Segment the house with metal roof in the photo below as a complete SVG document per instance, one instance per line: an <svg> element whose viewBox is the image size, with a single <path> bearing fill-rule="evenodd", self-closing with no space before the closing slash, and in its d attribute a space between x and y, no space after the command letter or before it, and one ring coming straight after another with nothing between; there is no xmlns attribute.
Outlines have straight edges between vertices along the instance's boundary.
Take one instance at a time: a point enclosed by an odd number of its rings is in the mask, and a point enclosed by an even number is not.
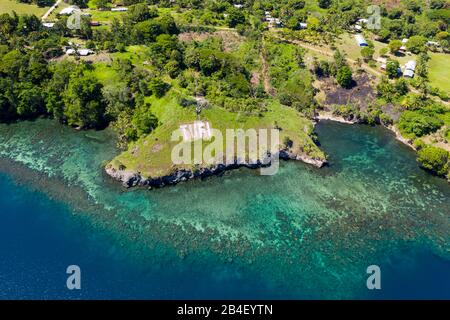
<svg viewBox="0 0 450 320"><path fill-rule="evenodd" d="M405 70L403 74L405 76L403 77L413 78L414 76L414 71L410 70Z"/></svg>
<svg viewBox="0 0 450 320"><path fill-rule="evenodd" d="M416 66L416 61L412 60L411 60L407 62L404 67L404 71L403 73L404 77L406 77L413 78Z"/></svg>
<svg viewBox="0 0 450 320"><path fill-rule="evenodd" d="M117 8L112 8L111 11L116 12L123 12L128 11L128 8L126 7L115 7Z"/></svg>
<svg viewBox="0 0 450 320"><path fill-rule="evenodd" d="M360 47L368 46L368 44L364 38L361 34L357 34L356 36L355 34L355 38L357 42Z"/></svg>
<svg viewBox="0 0 450 320"><path fill-rule="evenodd" d="M69 6L69 7L62 9L59 13L59 15L71 15L75 12L81 12L81 10L76 6Z"/></svg>
<svg viewBox="0 0 450 320"><path fill-rule="evenodd" d="M416 61L412 60L409 60L405 65L405 69L409 69L414 71L416 66Z"/></svg>
<svg viewBox="0 0 450 320"><path fill-rule="evenodd" d="M426 45L429 46L440 47L440 44L438 42L432 41L427 41Z"/></svg>
<svg viewBox="0 0 450 320"><path fill-rule="evenodd" d="M361 18L357 20L357 24L367 24L368 23L368 19L362 18Z"/></svg>

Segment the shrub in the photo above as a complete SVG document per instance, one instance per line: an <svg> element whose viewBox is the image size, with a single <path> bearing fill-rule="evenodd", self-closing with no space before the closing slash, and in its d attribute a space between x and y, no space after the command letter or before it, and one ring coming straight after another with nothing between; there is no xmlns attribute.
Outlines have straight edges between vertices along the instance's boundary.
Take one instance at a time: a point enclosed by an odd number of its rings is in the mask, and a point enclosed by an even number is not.
<svg viewBox="0 0 450 320"><path fill-rule="evenodd" d="M391 125L393 124L393 120L389 115L382 113L380 116L380 120L382 124L387 125Z"/></svg>
<svg viewBox="0 0 450 320"><path fill-rule="evenodd" d="M290 148L293 146L293 141L287 136L286 135L283 139L283 143L285 147Z"/></svg>
<svg viewBox="0 0 450 320"><path fill-rule="evenodd" d="M386 74L387 74L389 78L397 78L399 75L398 68L399 70L400 65L398 61L396 60L389 60L386 65Z"/></svg>
<svg viewBox="0 0 450 320"><path fill-rule="evenodd" d="M338 71L336 77L336 79L339 85L345 88L350 88L352 84L353 80L352 79L352 73L351 69L347 66L342 66Z"/></svg>
<svg viewBox="0 0 450 320"><path fill-rule="evenodd" d="M434 173L440 176L444 176L447 175L449 168L449 154L446 150L436 147L431 146L427 146L419 150L418 155L417 161L418 161L421 167Z"/></svg>
<svg viewBox="0 0 450 320"><path fill-rule="evenodd" d="M373 48L367 47L363 47L361 50L361 54L364 60L367 61L371 60L373 58L374 50Z"/></svg>
<svg viewBox="0 0 450 320"><path fill-rule="evenodd" d="M408 41L406 44L407 49L413 53L417 54L424 51L425 49L425 45L427 41L428 40L424 37L419 35L415 36L412 36Z"/></svg>
<svg viewBox="0 0 450 320"><path fill-rule="evenodd" d="M341 116L346 119L353 119L357 115L358 111L356 107L352 105L334 105L333 108L333 114Z"/></svg>
<svg viewBox="0 0 450 320"><path fill-rule="evenodd" d="M159 78L155 78L151 80L148 86L148 89L158 98L160 98L164 96L169 89L170 87L170 85L163 81L163 80Z"/></svg>
<svg viewBox="0 0 450 320"><path fill-rule="evenodd" d="M403 45L402 41L398 40L391 40L389 43L389 49L392 54L397 54L399 50L402 46Z"/></svg>
<svg viewBox="0 0 450 320"><path fill-rule="evenodd" d="M404 111L400 117L398 126L401 132L409 136L413 136L420 137L436 131L443 125L443 121L437 117L420 113L416 111Z"/></svg>

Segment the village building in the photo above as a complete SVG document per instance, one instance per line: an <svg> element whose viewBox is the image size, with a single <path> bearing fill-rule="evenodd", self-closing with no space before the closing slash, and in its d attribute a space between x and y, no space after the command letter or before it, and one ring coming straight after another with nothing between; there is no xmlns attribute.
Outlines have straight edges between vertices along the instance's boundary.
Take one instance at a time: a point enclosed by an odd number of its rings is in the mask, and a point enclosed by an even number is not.
<svg viewBox="0 0 450 320"><path fill-rule="evenodd" d="M386 70L387 60L388 59L383 57L379 57L375 60L379 63L380 63L380 69L382 70Z"/></svg>
<svg viewBox="0 0 450 320"><path fill-rule="evenodd" d="M368 23L368 19L362 18L361 18L357 20L357 24L361 25L366 24Z"/></svg>
<svg viewBox="0 0 450 320"><path fill-rule="evenodd" d="M270 13L266 12L267 14L265 19L268 23L270 28L271 27L282 27L283 24L282 23L281 19L277 18L275 18L271 17Z"/></svg>
<svg viewBox="0 0 450 320"><path fill-rule="evenodd" d="M75 12L80 12L81 10L76 6L69 6L69 7L62 9L59 13L59 15L71 15Z"/></svg>
<svg viewBox="0 0 450 320"><path fill-rule="evenodd" d="M405 53L406 53L407 49L406 44L408 41L408 40L409 39L406 38L402 39L402 45L399 49L400 52Z"/></svg>
<svg viewBox="0 0 450 320"><path fill-rule="evenodd" d="M79 49L78 52L79 55L82 56L87 56L94 53L93 50L89 49Z"/></svg>
<svg viewBox="0 0 450 320"><path fill-rule="evenodd" d="M413 78L416 66L416 61L412 60L411 60L407 62L404 67L404 71L403 73L404 77L406 77Z"/></svg>
<svg viewBox="0 0 450 320"><path fill-rule="evenodd" d="M357 32L358 32L362 31L363 27L364 26L368 23L368 19L361 18L356 21L356 22L352 27L353 30Z"/></svg>
<svg viewBox="0 0 450 320"><path fill-rule="evenodd" d="M70 48L66 50L66 54L68 55L72 55L87 56L94 53L94 51L90 49L78 49L78 50L71 48Z"/></svg>
<svg viewBox="0 0 450 320"><path fill-rule="evenodd" d="M282 27L282 22L279 18L275 18L274 23L275 21L275 26L278 27Z"/></svg>
<svg viewBox="0 0 450 320"><path fill-rule="evenodd" d="M427 41L426 45L429 46L440 47L440 44L438 42L432 41Z"/></svg>
<svg viewBox="0 0 450 320"><path fill-rule="evenodd" d="M124 12L128 11L128 8L126 7L115 7L117 8L112 8L111 11L116 12Z"/></svg>
<svg viewBox="0 0 450 320"><path fill-rule="evenodd" d="M369 45L368 44L364 38L361 34L359 34L355 35L355 37L356 41L360 47L364 47Z"/></svg>

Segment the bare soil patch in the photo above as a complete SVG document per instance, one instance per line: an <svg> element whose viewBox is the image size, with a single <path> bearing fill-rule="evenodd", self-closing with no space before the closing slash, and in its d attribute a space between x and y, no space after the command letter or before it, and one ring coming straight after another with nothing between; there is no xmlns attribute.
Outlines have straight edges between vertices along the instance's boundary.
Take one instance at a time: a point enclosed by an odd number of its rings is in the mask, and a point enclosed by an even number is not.
<svg viewBox="0 0 450 320"><path fill-rule="evenodd" d="M387 104L382 106L381 109L383 113L389 115L395 123L396 122L397 122L402 112L402 108L391 103L389 103Z"/></svg>
<svg viewBox="0 0 450 320"><path fill-rule="evenodd" d="M366 73L362 73L354 76L355 84L351 89L342 88L331 78L321 78L319 82L318 82L320 90L325 94L325 105L346 105L351 104L359 106L360 110L365 110L368 104L375 99L375 94L374 85L375 77L371 76Z"/></svg>

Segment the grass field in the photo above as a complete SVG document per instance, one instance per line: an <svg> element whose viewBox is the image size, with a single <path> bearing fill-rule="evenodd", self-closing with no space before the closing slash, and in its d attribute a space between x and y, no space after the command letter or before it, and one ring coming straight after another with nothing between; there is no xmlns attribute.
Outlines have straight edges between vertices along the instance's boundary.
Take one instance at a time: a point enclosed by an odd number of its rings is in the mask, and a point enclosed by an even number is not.
<svg viewBox="0 0 450 320"><path fill-rule="evenodd" d="M108 64L102 63L96 63L93 72L97 78L102 84L104 86L106 86L111 85L115 83L120 82L120 78L116 71L110 66Z"/></svg>
<svg viewBox="0 0 450 320"><path fill-rule="evenodd" d="M1 0L0 3L0 14L5 13L10 13L14 11L18 14L33 14L39 17L40 17L50 8L48 7L39 7L35 5L29 4L19 3L14 0Z"/></svg>
<svg viewBox="0 0 450 320"><path fill-rule="evenodd" d="M450 54L428 52L431 58L429 62L429 74L430 84L434 87L436 87L450 94ZM360 50L352 34L344 34L341 38L338 47L341 50L346 53L347 57L354 60L361 57ZM399 61L400 65L404 66L409 60L413 60L417 61L417 55L410 53L410 54L394 56L395 55L388 54L389 58ZM374 60L379 56L379 50L387 45L377 41L373 41L375 49Z"/></svg>
<svg viewBox="0 0 450 320"><path fill-rule="evenodd" d="M90 10L86 10L86 12L90 13L93 21L97 21L108 24L112 22L114 18L118 18L120 22L122 16L123 17L126 13L127 12L121 12L105 11L101 11L93 9L88 9Z"/></svg>
<svg viewBox="0 0 450 320"><path fill-rule="evenodd" d="M431 85L445 91L450 95L450 54L438 53L430 53L431 58L429 62L429 77Z"/></svg>
<svg viewBox="0 0 450 320"><path fill-rule="evenodd" d="M355 60L358 58L362 58L361 53L361 47L358 46L354 37L354 34L344 33L340 38L339 42L338 47L341 51L345 52L348 58ZM411 60L415 60L417 59L415 54L403 55L399 55L395 56L388 53L388 57L392 59L398 60L401 65L404 65L407 61ZM374 45L374 49L375 51L373 57L376 60L380 55L380 49L389 46L386 44L375 40L371 40ZM366 38L367 41L370 38Z"/></svg>
<svg viewBox="0 0 450 320"><path fill-rule="evenodd" d="M256 116L241 115L216 107L212 107L204 110L198 119L193 107L182 107L177 103L177 99L172 92L162 99L151 97L145 99L151 103L153 113L157 116L161 124L150 134L129 146L129 150L122 153L110 163L116 169L123 164L128 170L137 171L147 177L156 177L170 174L174 169L171 157L172 150L179 141L171 141L171 135L182 124L190 123L196 120L208 121L212 128L220 130L225 138L225 129L271 129L276 125L282 128L280 132L280 142L287 136L293 143L292 150L302 153L301 150L307 151L311 156L321 159L325 157L324 153L316 146L309 135L312 128L312 123L303 117L295 110L281 105L277 102L273 102L268 106L268 110L262 117ZM177 168L193 169L193 165L177 165ZM202 145L203 151L211 142L207 142ZM184 142L185 145L193 142Z"/></svg>
<svg viewBox="0 0 450 320"><path fill-rule="evenodd" d="M362 58L361 53L361 46L360 48L355 39L355 34L346 33L341 35L338 47L341 51L345 52L348 58L355 60L359 58ZM375 53L374 54L374 59L378 58L380 49L386 46L385 44L378 41L373 41ZM366 40L370 40L367 37Z"/></svg>
<svg viewBox="0 0 450 320"><path fill-rule="evenodd" d="M148 49L145 45L133 45L127 47L125 52L117 52L112 54L112 57L118 59L128 59L135 65L142 65L145 60L145 56Z"/></svg>

